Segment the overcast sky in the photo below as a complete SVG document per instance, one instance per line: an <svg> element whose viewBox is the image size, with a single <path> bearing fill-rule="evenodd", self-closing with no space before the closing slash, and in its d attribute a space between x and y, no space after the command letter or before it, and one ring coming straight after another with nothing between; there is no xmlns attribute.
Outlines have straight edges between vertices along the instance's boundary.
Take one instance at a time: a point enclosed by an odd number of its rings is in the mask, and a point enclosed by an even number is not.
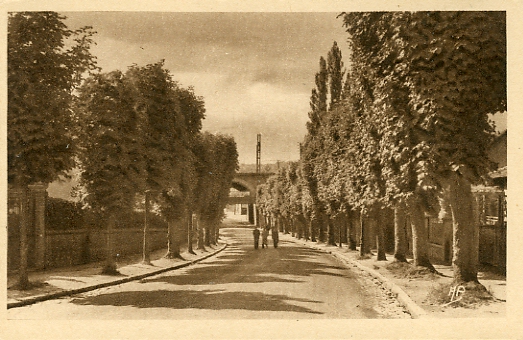
<svg viewBox="0 0 523 340"><path fill-rule="evenodd" d="M233 135L237 143L241 163L256 163L256 133L262 133L262 163L272 163L278 160L296 160L300 157L298 143L302 141L306 131L305 125L308 118L310 92L314 85L314 75L319 70L319 56L326 56L334 41L338 43L344 56L348 54L346 36L341 19L336 19L337 13L248 13L114 12L67 12L67 25L72 29L90 24L97 32L92 50L104 72L120 69L124 71L132 64L144 65L165 59L165 66L184 87L194 86L196 94L204 97L207 112L203 130Z"/></svg>

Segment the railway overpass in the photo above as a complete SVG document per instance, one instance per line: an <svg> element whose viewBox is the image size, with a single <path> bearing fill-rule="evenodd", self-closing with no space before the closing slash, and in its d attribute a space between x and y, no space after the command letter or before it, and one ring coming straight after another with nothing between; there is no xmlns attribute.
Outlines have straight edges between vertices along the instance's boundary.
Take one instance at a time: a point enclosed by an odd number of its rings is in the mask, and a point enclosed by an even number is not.
<svg viewBox="0 0 523 340"><path fill-rule="evenodd" d="M256 208L255 209L256 199L256 189L258 185L265 183L268 178L275 173L242 173L240 172L235 174L231 187L239 191L241 195L233 196L229 196L228 204L248 204L248 216L249 222L253 224L257 223Z"/></svg>

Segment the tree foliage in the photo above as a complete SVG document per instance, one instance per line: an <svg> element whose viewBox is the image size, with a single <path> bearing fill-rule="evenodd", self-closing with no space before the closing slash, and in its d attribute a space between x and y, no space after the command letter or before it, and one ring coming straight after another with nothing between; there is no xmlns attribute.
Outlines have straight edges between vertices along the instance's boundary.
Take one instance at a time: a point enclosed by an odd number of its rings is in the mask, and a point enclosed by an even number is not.
<svg viewBox="0 0 523 340"><path fill-rule="evenodd" d="M74 167L75 161L74 156L76 140L74 134L74 116L70 110L74 99L74 89L80 84L82 74L96 69L95 59L90 52L91 38L94 33L89 26L73 31L64 24L65 17L53 12L15 12L8 14L8 110L7 118L8 130L7 136L8 152L8 182L22 193L21 200L22 212L20 222L20 250L19 285L22 290L29 287L27 271L27 228L29 221L26 195L27 185L40 182L47 183L56 179Z"/></svg>
<svg viewBox="0 0 523 340"><path fill-rule="evenodd" d="M374 220L385 209L398 209L406 212L412 224L415 264L432 268L428 256L428 243L423 214L437 212L443 195L448 194L454 223L454 260L456 281L476 281L477 246L466 240L478 238L471 207L470 184L483 183L492 168L486 152L494 134L486 114L506 110L506 33L505 12L357 12L341 14L349 37L349 72L342 70L341 52L335 43L325 59L320 58L320 71L315 74L315 87L312 91L307 134L302 145L301 170L311 214L302 213L322 228L321 218L333 219L353 211L364 212L364 219ZM287 196L294 191L295 184L284 176L275 176L262 190L265 196L274 188L283 187ZM270 210L290 211L288 198ZM264 204L268 208L277 196L273 195ZM381 237L382 233L378 222L376 233ZM328 107L324 98L331 99ZM406 249L403 243L397 249Z"/></svg>
<svg viewBox="0 0 523 340"><path fill-rule="evenodd" d="M22 185L38 182L51 182L74 167L74 157L76 141L74 134L74 118L71 109L74 98L74 89L80 84L82 74L96 69L95 58L90 52L93 32L89 26L72 31L64 23L65 17L53 12L15 12L8 15L8 163L9 167L8 178L10 183L17 182Z"/></svg>

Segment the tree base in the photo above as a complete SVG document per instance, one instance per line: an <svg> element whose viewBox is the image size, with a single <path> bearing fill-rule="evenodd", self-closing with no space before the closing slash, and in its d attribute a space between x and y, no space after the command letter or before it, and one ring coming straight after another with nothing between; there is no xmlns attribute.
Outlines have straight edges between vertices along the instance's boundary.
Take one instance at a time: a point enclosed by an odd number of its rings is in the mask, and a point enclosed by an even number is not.
<svg viewBox="0 0 523 340"><path fill-rule="evenodd" d="M101 274L104 275L106 275L117 276L122 274L117 270L116 266L105 266L102 270Z"/></svg>
<svg viewBox="0 0 523 340"><path fill-rule="evenodd" d="M23 291L36 288L41 288L49 285L49 284L45 282L41 282L35 281L37 282L30 281L28 281L21 285L20 282L8 287L7 289L10 290L14 290Z"/></svg>
<svg viewBox="0 0 523 340"><path fill-rule="evenodd" d="M167 252L164 256L164 258L169 259L176 259L185 260L179 253L175 253Z"/></svg>
<svg viewBox="0 0 523 340"><path fill-rule="evenodd" d="M393 262L408 263L407 258L403 255L396 255L395 253Z"/></svg>
<svg viewBox="0 0 523 340"><path fill-rule="evenodd" d="M355 258L358 260L364 260L371 259L371 258L370 254L360 254Z"/></svg>
<svg viewBox="0 0 523 340"><path fill-rule="evenodd" d="M433 273L437 273L437 271L427 258L426 260L423 259L419 259L421 260L415 260L413 264L416 267L421 267L426 269L432 272Z"/></svg>
<svg viewBox="0 0 523 340"><path fill-rule="evenodd" d="M482 284L478 282L474 282L463 282L460 284L451 283L451 284L440 285L439 287L435 287L429 294L429 300L446 307L455 307L473 308L476 306L486 304L495 300L495 299ZM452 288L459 292L452 296Z"/></svg>
<svg viewBox="0 0 523 340"><path fill-rule="evenodd" d="M425 279L433 277L435 275L439 274L438 272L429 268L422 266L416 266L407 262L394 261L386 265L387 270L391 271L396 276L404 278L415 279Z"/></svg>

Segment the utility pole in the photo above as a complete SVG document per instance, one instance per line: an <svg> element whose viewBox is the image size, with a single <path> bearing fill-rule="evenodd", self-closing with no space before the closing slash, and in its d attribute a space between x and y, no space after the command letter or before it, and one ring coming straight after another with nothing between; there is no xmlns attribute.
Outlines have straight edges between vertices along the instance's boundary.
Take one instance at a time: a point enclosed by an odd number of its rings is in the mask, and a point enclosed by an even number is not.
<svg viewBox="0 0 523 340"><path fill-rule="evenodd" d="M257 138L256 153L256 173L260 173L261 171L261 134L257 134Z"/></svg>
<svg viewBox="0 0 523 340"><path fill-rule="evenodd" d="M259 132L257 135L256 156L256 173L260 175L261 169L261 135ZM254 215L253 217L254 217L253 221L255 225L259 225L259 213L258 208L256 204L252 204L252 211ZM258 178L258 184L260 180Z"/></svg>

